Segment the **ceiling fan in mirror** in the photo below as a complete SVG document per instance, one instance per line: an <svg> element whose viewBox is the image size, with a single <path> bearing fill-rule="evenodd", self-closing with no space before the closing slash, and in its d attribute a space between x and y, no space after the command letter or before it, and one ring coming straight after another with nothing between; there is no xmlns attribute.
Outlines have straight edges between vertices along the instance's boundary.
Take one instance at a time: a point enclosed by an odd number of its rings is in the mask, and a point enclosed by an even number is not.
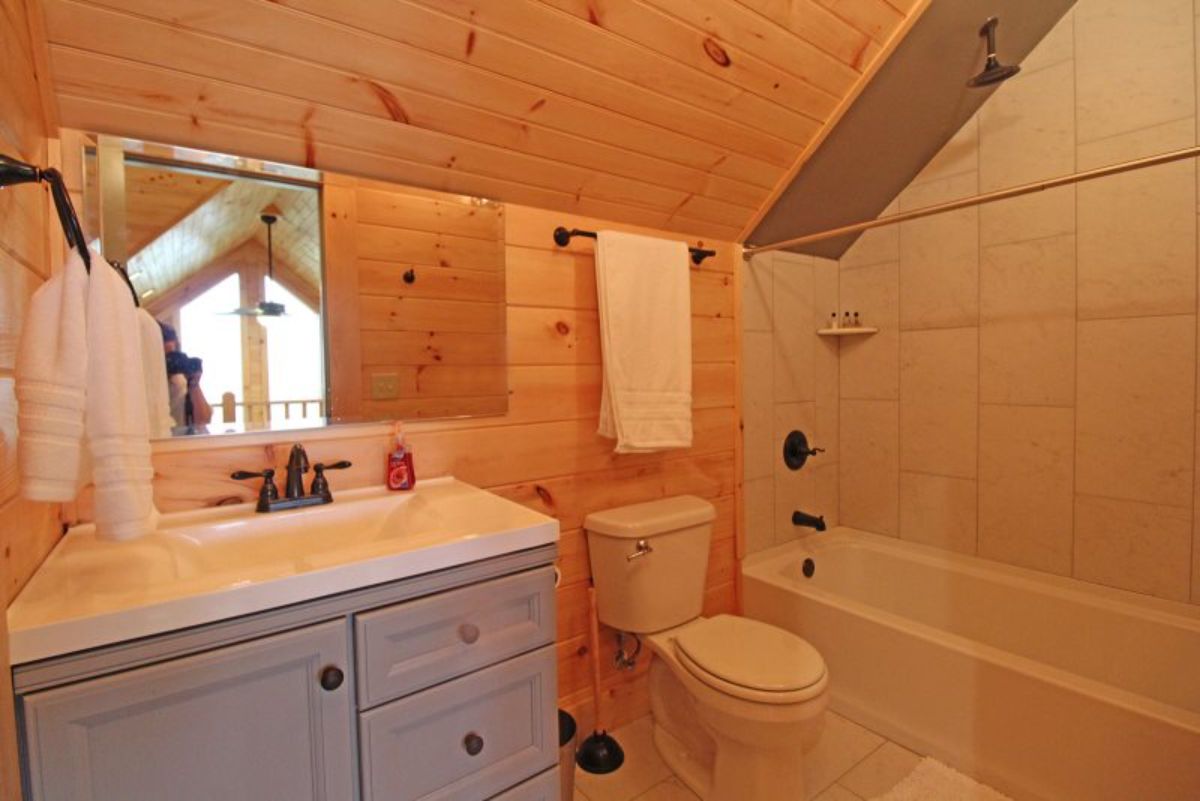
<svg viewBox="0 0 1200 801"><path fill-rule="evenodd" d="M253 306L244 306L222 314L234 315L269 319L287 316L285 305L279 302L263 299ZM270 212L274 207L269 207L260 216L260 220L265 224L267 241L267 278L273 280L273 245L272 230L274 225L278 220L278 215Z"/></svg>

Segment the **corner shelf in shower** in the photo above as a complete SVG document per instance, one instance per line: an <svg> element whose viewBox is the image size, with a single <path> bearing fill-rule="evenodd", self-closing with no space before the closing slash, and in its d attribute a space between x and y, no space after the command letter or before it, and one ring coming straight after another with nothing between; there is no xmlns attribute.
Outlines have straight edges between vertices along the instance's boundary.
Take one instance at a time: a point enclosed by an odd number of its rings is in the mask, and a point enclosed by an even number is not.
<svg viewBox="0 0 1200 801"><path fill-rule="evenodd" d="M880 329L873 327L852 327L848 328L824 328L817 331L818 336L834 337L857 336L868 336L877 333Z"/></svg>

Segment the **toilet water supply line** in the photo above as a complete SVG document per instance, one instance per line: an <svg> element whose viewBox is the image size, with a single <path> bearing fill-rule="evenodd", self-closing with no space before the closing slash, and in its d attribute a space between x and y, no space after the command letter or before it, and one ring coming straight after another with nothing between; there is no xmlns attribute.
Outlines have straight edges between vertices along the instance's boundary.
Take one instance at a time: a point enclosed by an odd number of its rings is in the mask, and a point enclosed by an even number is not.
<svg viewBox="0 0 1200 801"><path fill-rule="evenodd" d="M630 634L620 631L616 631L617 647L617 652L614 659L616 667L621 670L632 670L636 665L637 658L642 648L642 643L639 637L635 634ZM634 642L634 648L631 654L626 652L625 641L625 637L631 637Z"/></svg>
<svg viewBox="0 0 1200 801"><path fill-rule="evenodd" d="M859 233L875 228L1011 198L1072 184L1173 162L1200 155L1200 146L1196 146L1058 177L1007 188L854 224L847 225L774 243L743 248L743 257L748 260L754 255Z"/></svg>

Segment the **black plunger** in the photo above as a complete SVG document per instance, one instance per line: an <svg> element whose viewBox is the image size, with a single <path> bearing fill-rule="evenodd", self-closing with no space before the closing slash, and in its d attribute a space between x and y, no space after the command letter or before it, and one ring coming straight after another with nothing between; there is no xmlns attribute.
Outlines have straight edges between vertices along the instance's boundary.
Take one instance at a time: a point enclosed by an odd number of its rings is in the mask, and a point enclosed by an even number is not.
<svg viewBox="0 0 1200 801"><path fill-rule="evenodd" d="M580 768L589 773L596 774L605 774L613 772L620 768L624 760L624 754L620 745L615 739L599 726L600 718L600 659L598 619L594 588L589 588L589 597L591 609L590 624L596 727L593 733L583 741L576 755L576 761Z"/></svg>

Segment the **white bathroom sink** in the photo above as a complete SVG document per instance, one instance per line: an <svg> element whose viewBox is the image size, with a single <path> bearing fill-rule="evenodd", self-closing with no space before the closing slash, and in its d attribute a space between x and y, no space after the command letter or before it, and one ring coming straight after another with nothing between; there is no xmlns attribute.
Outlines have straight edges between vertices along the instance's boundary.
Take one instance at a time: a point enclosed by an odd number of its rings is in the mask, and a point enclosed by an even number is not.
<svg viewBox="0 0 1200 801"><path fill-rule="evenodd" d="M8 610L11 663L16 664L249 613L467 563L554 542L558 535L558 521L449 477L423 481L411 492L390 492L381 487L335 493L333 504L261 514L248 504L163 515L156 533L129 543L97 541L92 525L70 529Z"/></svg>

